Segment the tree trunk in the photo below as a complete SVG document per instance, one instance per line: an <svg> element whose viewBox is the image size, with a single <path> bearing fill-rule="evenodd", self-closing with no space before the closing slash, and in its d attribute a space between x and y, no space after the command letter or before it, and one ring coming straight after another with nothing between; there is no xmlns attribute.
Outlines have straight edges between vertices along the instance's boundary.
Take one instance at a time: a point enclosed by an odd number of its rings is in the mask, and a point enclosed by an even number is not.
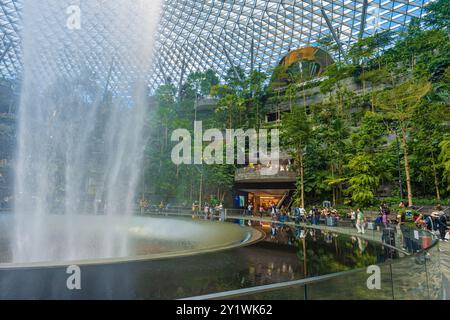
<svg viewBox="0 0 450 320"><path fill-rule="evenodd" d="M408 153L407 136L406 130L403 126L402 129L402 143L404 155L405 167L406 184L408 197L408 205L411 206L413 205L413 198L412 191L410 174L409 169L409 157Z"/></svg>
<svg viewBox="0 0 450 320"><path fill-rule="evenodd" d="M373 87L372 89L371 104L371 110L374 114L375 112L375 107L374 98L375 96L373 92Z"/></svg>
<svg viewBox="0 0 450 320"><path fill-rule="evenodd" d="M305 208L305 200L304 181L304 168L303 157L301 149L300 150L298 153L299 168L300 182L300 189L301 187L300 194L300 202L301 208Z"/></svg>
<svg viewBox="0 0 450 320"><path fill-rule="evenodd" d="M203 197L202 193L203 189L203 173L201 173L200 178L199 196L199 209L201 209Z"/></svg>
<svg viewBox="0 0 450 320"><path fill-rule="evenodd" d="M432 166L434 178L434 181L436 193L436 198L438 202L442 199L440 199L440 194L439 183L438 176L436 168L436 164L434 154L434 152L432 152Z"/></svg>
<svg viewBox="0 0 450 320"><path fill-rule="evenodd" d="M333 206L336 206L336 188L334 184L332 186L332 198ZM333 179L335 175L334 174L334 166L335 165L331 164L331 169L332 177Z"/></svg>
<svg viewBox="0 0 450 320"><path fill-rule="evenodd" d="M301 202L302 208L305 208L305 196L304 179L304 169L303 156L301 152L300 154L301 172L301 177L300 175L301 181Z"/></svg>

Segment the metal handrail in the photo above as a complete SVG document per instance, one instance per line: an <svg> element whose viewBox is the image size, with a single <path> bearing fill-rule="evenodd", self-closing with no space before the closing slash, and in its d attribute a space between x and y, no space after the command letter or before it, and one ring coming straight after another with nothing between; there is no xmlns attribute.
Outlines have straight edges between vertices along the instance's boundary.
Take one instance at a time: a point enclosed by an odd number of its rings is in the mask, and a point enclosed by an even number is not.
<svg viewBox="0 0 450 320"><path fill-rule="evenodd" d="M185 300L211 300L223 298L228 298L239 297L247 295L266 292L280 289L284 289L302 285L306 285L323 281L330 279L337 278L337 277L359 272L363 270L362 268L356 269L326 275L318 276L311 278L297 280L285 282L266 285L248 288L234 290L198 296L188 298L178 299L182 301Z"/></svg>

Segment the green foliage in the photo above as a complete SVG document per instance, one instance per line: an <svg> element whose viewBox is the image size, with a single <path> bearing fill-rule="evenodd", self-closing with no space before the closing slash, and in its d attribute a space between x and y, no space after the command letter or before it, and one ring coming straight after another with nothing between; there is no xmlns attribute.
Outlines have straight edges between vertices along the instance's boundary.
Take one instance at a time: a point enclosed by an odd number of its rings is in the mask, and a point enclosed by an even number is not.
<svg viewBox="0 0 450 320"><path fill-rule="evenodd" d="M431 87L430 83L408 81L389 90L384 91L378 94L376 98L376 104L385 115L386 119L399 122L403 125L414 116L415 109L420 103L422 98L430 91Z"/></svg>
<svg viewBox="0 0 450 320"><path fill-rule="evenodd" d="M376 173L376 166L374 162L370 157L363 155L357 155L351 159L348 165L349 175L348 181L350 185L346 192L351 193L351 199L353 203L363 207L370 205L374 199L374 194L379 185L380 180L378 175Z"/></svg>
<svg viewBox="0 0 450 320"><path fill-rule="evenodd" d="M380 185L385 192L397 193L400 166L400 177L405 183L405 157L409 160L410 181L417 197L435 197L438 189L444 198L450 193L450 145L448 134L450 95L450 49L448 30L448 1L437 0L427 6L428 13L424 20L412 19L407 27L397 32L381 32L361 40L351 46L347 54L350 62L341 60L328 67L320 80L307 82L304 86L298 84L308 79L308 74L294 73L282 66L275 67L271 75L270 87L266 86L269 75L259 71L247 72L240 67L230 68L220 81L212 70L189 75L179 92L174 86L162 86L156 96L157 107L151 126L158 134L149 152L152 164L147 171L159 189L158 194L170 194L182 199L197 198L201 171L190 166L175 168L165 154L171 149L165 134L174 128L185 127L192 131L194 98L211 95L218 99L214 114L206 117L207 126L221 128L281 128L281 144L295 160L294 167L299 173L301 159L305 178L297 181L298 196L302 186L308 203L333 199L334 205L341 205L346 194L351 203L363 206L375 205ZM222 194L231 190L234 183L235 166L207 166L202 169L205 189ZM292 111L282 115L282 122L271 126L264 122L266 108L279 104ZM319 103L305 105L301 91L318 86L324 95ZM319 46L337 55L339 50L332 38L328 36L318 40ZM351 90L345 86L351 80L363 89L358 91Z"/></svg>
<svg viewBox="0 0 450 320"><path fill-rule="evenodd" d="M392 82L391 81L389 72L386 67L381 69L374 69L367 72L361 74L358 78L361 81L366 81L370 82L374 84L388 83Z"/></svg>
<svg viewBox="0 0 450 320"><path fill-rule="evenodd" d="M189 75L183 87L183 93L185 97L207 96L210 94L212 87L218 85L220 80L215 71L211 70L207 70L204 72L195 72Z"/></svg>
<svg viewBox="0 0 450 320"><path fill-rule="evenodd" d="M317 46L327 52L333 55L338 55L339 53L339 47L331 34L330 35L326 35L322 37L317 40Z"/></svg>
<svg viewBox="0 0 450 320"><path fill-rule="evenodd" d="M354 132L351 137L352 142L353 146L357 152L361 153L370 154L374 154L387 142L386 135L386 127L383 122L383 117L379 114L374 112L366 112L362 120L358 131Z"/></svg>
<svg viewBox="0 0 450 320"><path fill-rule="evenodd" d="M336 85L340 81L347 78L355 76L356 72L356 66L351 64L350 65L346 64L339 63L335 63L327 68L323 75L326 79L320 85L321 92L324 93L331 91Z"/></svg>
<svg viewBox="0 0 450 320"><path fill-rule="evenodd" d="M348 53L348 57L353 61L353 64L369 64L370 60L381 54L384 48L388 47L392 43L393 39L393 35L391 31L383 31L372 36L361 39L359 41L352 45Z"/></svg>
<svg viewBox="0 0 450 320"><path fill-rule="evenodd" d="M425 8L427 14L424 19L426 24L431 27L438 29L444 29L448 30L450 27L450 2L446 0L439 0L429 3Z"/></svg>
<svg viewBox="0 0 450 320"><path fill-rule="evenodd" d="M310 119L307 117L305 107L295 107L291 113L285 114L282 118L283 124L281 128L281 137L282 145L287 149L294 155L298 155L298 152L302 152L308 141L310 135L311 129Z"/></svg>

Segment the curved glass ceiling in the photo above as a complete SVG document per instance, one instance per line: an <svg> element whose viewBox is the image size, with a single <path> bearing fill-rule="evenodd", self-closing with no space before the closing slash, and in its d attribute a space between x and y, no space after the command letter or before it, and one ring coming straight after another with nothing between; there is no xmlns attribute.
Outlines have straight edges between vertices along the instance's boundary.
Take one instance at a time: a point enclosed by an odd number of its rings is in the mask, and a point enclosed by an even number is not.
<svg viewBox="0 0 450 320"><path fill-rule="evenodd" d="M385 30L397 29L409 21L411 17L421 17L423 5L429 0L404 0L392 1L370 0L209 0L165 0L157 38L156 55L154 64L151 71L149 84L152 89L169 79L177 86L191 71L213 69L222 74L232 66L240 66L248 70L253 67L264 71L276 65L281 58L291 49L307 45L315 45L320 38L328 37L343 51L360 37L364 37ZM21 48L20 44L21 14L24 0L2 0L0 4L0 76L7 78L17 78L21 71ZM105 5L105 0L80 0L71 2L80 4L82 13L96 12L95 24L90 23L85 27L94 28L99 37L86 38L85 45L90 48L93 55L97 55L95 66L108 71L111 61L102 61L98 53L103 47L126 46L131 39L123 39L122 44L110 42L112 38L101 33L109 28L104 27L111 21L120 28L129 28L130 21L117 22L115 12L117 5ZM60 8L48 12L44 27L49 29L45 33L40 30L41 36L52 37L53 31L60 19L55 17L66 13ZM71 59L52 64L60 68L62 72L69 72L76 66L70 66ZM120 73L111 78L120 81ZM123 5L127 1L117 1ZM46 39L50 44L53 39ZM37 5L46 1L38 1Z"/></svg>

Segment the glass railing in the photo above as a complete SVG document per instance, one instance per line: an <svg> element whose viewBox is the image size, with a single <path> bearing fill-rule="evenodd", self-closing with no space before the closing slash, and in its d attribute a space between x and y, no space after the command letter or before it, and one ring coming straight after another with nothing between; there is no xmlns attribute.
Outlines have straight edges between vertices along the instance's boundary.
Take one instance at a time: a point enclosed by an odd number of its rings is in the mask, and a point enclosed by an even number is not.
<svg viewBox="0 0 450 320"><path fill-rule="evenodd" d="M385 262L353 270L292 281L248 288L196 297L187 298L197 300L222 299L259 300L265 299L274 300L280 299L285 300L385 300L437 300L442 298L442 274L440 268L440 262L438 240L435 235L425 230L419 230L405 226L389 228L380 230L369 230L364 234L356 234L350 223L341 223L336 226L298 224L291 222L283 223L249 217L228 217L229 221L238 222L249 226L248 220L252 223L272 223L310 230L319 229L326 232L330 232L363 238L370 241L376 241L388 254Z"/></svg>
<svg viewBox="0 0 450 320"><path fill-rule="evenodd" d="M241 215L242 210L232 210L226 209L226 221L247 226L276 225L282 225L306 231L315 230L346 235L376 242L387 252L388 258L386 262L358 269L292 281L248 288L196 297L192 297L187 299L246 299L250 300L271 299L319 300L324 299L331 300L335 299L342 300L380 299L397 300L436 300L442 298L442 275L440 267L439 246L437 237L431 232L404 225L385 228L381 225L366 229L364 234L357 234L355 228L350 221L341 220L336 223L329 223L325 220L316 225L306 222L297 223L293 221L274 221L269 218L262 218ZM187 217L191 215L190 211L185 210L173 210L156 213Z"/></svg>

